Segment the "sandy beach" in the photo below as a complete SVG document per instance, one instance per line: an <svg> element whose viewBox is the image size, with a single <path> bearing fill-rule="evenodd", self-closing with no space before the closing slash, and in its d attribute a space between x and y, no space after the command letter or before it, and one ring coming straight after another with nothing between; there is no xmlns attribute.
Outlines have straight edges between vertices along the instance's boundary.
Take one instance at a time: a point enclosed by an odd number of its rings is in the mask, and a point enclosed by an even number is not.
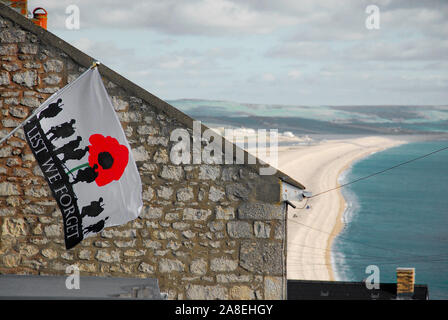
<svg viewBox="0 0 448 320"><path fill-rule="evenodd" d="M336 280L331 264L331 246L333 239L343 228L342 217L346 204L340 190L335 190L315 198L309 199L307 203L303 202L296 202L297 209L288 208L288 252L287 265L288 279L325 280ZM404 143L405 142L383 137L364 137L360 138L337 140L330 140L307 146L279 147L278 168L306 186L306 189L314 194L336 187L338 183L338 178L342 172L349 168L353 162L376 152Z"/></svg>

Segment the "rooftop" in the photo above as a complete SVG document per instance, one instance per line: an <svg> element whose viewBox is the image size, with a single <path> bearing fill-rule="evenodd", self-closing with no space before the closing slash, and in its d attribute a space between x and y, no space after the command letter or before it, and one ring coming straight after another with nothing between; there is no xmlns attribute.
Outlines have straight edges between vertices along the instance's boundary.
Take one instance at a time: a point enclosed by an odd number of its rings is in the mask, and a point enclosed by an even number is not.
<svg viewBox="0 0 448 320"><path fill-rule="evenodd" d="M381 283L379 289L367 289L365 282L320 281L302 280L288 280L287 285L287 292L288 300L393 300L397 299L397 283ZM425 300L429 299L428 285L415 285L413 294L406 298L413 300Z"/></svg>

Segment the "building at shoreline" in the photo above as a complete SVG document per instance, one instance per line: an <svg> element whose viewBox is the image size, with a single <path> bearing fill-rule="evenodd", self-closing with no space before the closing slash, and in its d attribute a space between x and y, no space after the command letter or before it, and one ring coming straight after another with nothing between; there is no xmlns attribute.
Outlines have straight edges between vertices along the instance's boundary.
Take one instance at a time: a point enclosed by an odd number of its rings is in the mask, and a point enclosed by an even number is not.
<svg viewBox="0 0 448 320"><path fill-rule="evenodd" d="M305 186L279 171L271 175L260 175L261 164L187 164L175 165L170 162L170 153L174 143L170 138L171 131L181 128L193 133L193 119L101 64L99 70L131 146L143 183L144 208L140 218L121 226L108 228L98 236L86 239L72 250L65 250L62 229L62 218L21 131L17 133L0 147L0 274L46 276L64 276L68 266L77 265L84 277L147 278L156 279L161 292L169 299L286 299L286 223L287 201L297 199ZM49 96L78 77L95 60L6 6L0 4L0 104L1 114L0 131L2 137L18 125Z"/></svg>

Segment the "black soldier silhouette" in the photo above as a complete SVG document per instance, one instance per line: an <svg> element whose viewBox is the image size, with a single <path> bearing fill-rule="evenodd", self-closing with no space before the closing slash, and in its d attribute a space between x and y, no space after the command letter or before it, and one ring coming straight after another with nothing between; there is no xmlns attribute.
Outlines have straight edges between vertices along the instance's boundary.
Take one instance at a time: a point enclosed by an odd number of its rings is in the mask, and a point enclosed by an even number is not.
<svg viewBox="0 0 448 320"><path fill-rule="evenodd" d="M62 99L58 99L57 102L49 104L49 106L42 111L40 112L39 117L40 121L43 118L52 118L57 116L62 110L61 106L63 106L62 101Z"/></svg>
<svg viewBox="0 0 448 320"><path fill-rule="evenodd" d="M99 232L104 228L106 220L110 219L108 218L110 217L105 217L107 218L103 219L96 223L88 226L85 228L83 230L84 235L85 235L90 232L98 233Z"/></svg>
<svg viewBox="0 0 448 320"><path fill-rule="evenodd" d="M78 148L82 139L79 135L76 140L73 140L64 145L58 149L55 149L54 151L54 155L63 154L66 156L64 157L69 157L71 152L72 154L76 148Z"/></svg>
<svg viewBox="0 0 448 320"><path fill-rule="evenodd" d="M94 217L98 216L104 210L103 206L104 206L102 197L100 197L98 201L93 201L89 204L91 205L85 206L83 207L81 213L81 217L84 218L85 216Z"/></svg>
<svg viewBox="0 0 448 320"><path fill-rule="evenodd" d="M63 154L63 158L61 161L65 163L68 160L81 160L84 156L89 150L89 147L84 147L86 148L79 148L75 150L73 150L73 152Z"/></svg>
<svg viewBox="0 0 448 320"><path fill-rule="evenodd" d="M54 140L61 138L65 138L69 137L75 133L74 123L75 124L76 123L75 119L73 119L69 122L65 122L60 125L51 127L51 129L46 133L47 137L49 137L49 141L52 142ZM49 136L50 134L51 136L50 138Z"/></svg>
<svg viewBox="0 0 448 320"><path fill-rule="evenodd" d="M94 171L99 167L95 164L93 168L92 167L88 167L84 169L79 170L77 173L77 174L72 183L73 184L80 182L85 182L89 183L94 182L98 175L98 173Z"/></svg>

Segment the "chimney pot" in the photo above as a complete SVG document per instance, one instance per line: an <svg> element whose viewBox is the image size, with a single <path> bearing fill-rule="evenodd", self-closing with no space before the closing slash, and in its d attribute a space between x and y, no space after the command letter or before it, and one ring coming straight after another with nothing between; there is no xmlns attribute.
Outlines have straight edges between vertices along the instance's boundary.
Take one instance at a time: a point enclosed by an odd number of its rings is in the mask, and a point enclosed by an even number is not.
<svg viewBox="0 0 448 320"><path fill-rule="evenodd" d="M412 296L414 292L415 274L415 268L403 268L401 267L396 269L397 283L397 296L400 297L408 297Z"/></svg>

